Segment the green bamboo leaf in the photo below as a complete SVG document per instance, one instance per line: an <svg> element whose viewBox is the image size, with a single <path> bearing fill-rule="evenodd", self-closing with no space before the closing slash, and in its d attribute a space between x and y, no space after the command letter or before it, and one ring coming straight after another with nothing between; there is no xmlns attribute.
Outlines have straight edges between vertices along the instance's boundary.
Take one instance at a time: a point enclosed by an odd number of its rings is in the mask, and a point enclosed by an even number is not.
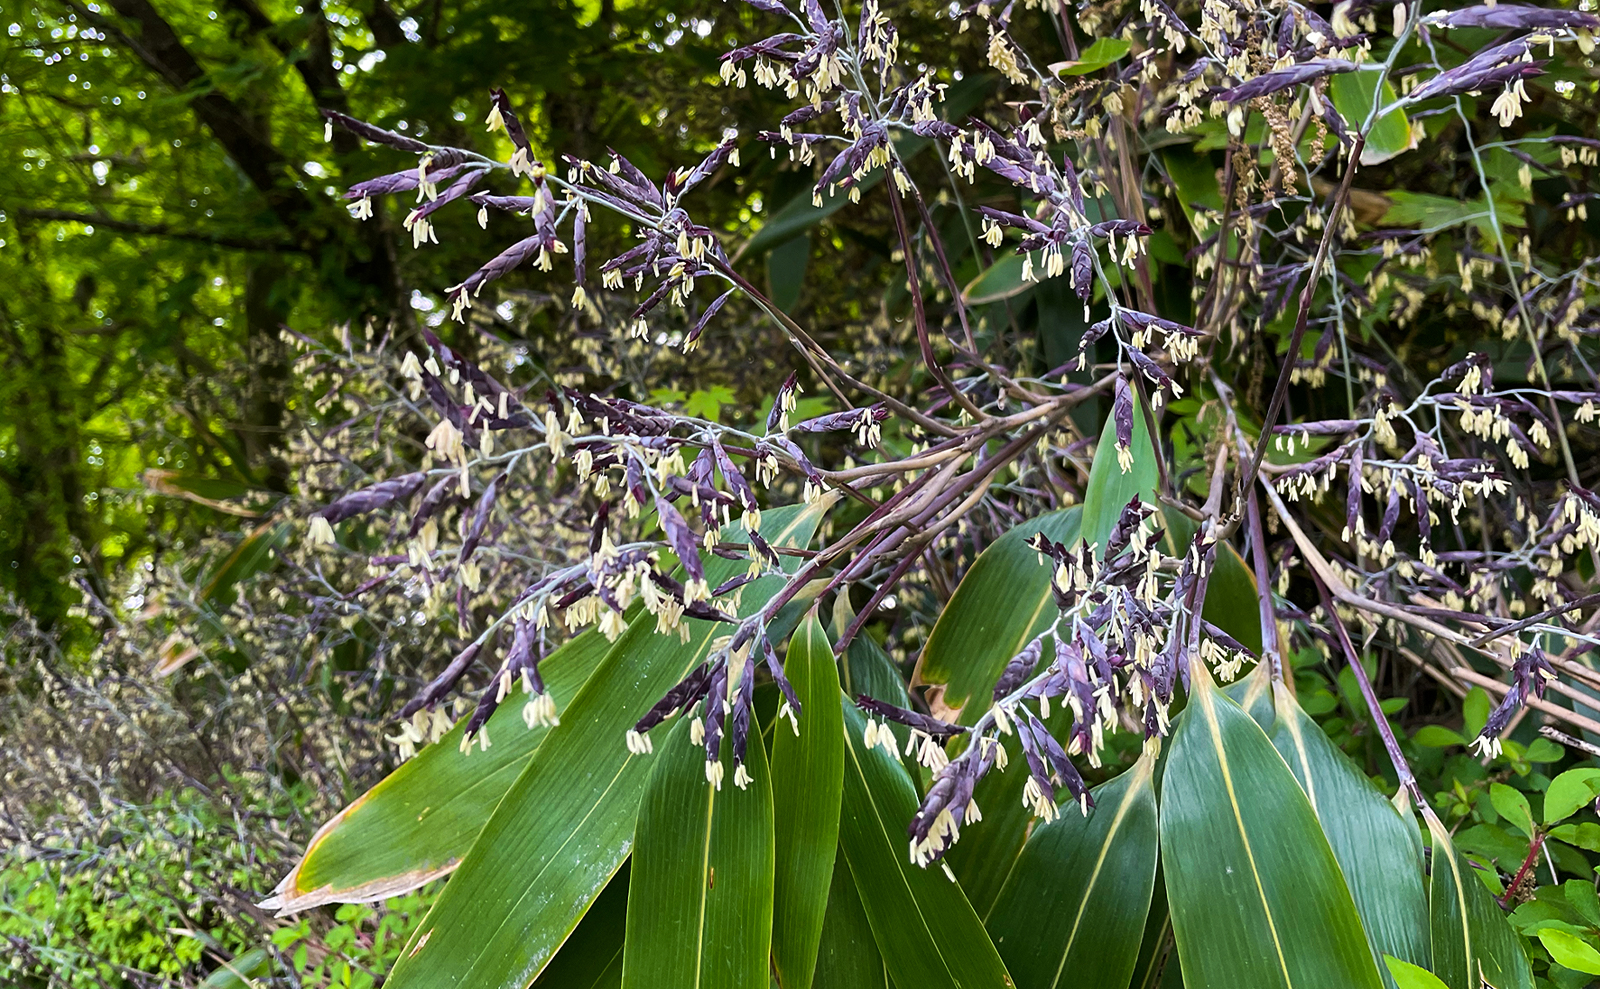
<svg viewBox="0 0 1600 989"><path fill-rule="evenodd" d="M628 855L640 800L650 768L649 758L630 754L624 743L625 732L673 685L697 665L726 627L692 619L689 641L653 633L653 624L637 623L624 632L542 743L498 807L403 952L385 989L457 987L476 989L522 989L538 974ZM791 546L805 545L827 505L769 511L763 529L769 540ZM744 589L742 613L750 614L780 588L780 578L766 577ZM741 568L735 561L712 559L707 566L708 581L716 582ZM724 527L723 541L741 542L737 527Z"/></svg>
<svg viewBox="0 0 1600 989"><path fill-rule="evenodd" d="M1162 862L1178 952L1186 986L1196 989L1376 989L1382 985L1352 898L1305 794L1260 727L1216 687L1203 665L1192 664L1190 701L1173 735L1162 781L1160 829Z"/></svg>
<svg viewBox="0 0 1600 989"><path fill-rule="evenodd" d="M223 962L199 984L199 989L254 989L258 984L256 980L265 978L271 974L272 956L265 948L255 948L237 955L231 961Z"/></svg>
<svg viewBox="0 0 1600 989"><path fill-rule="evenodd" d="M492 747L466 755L458 750L465 718L436 743L429 745L322 826L309 843L304 855L261 906L285 914L332 902L369 902L407 892L453 871L548 731L543 725L529 728L523 723L520 703L503 704L486 724ZM555 650L541 664L541 671L559 712L563 712L612 646L599 632L588 631Z"/></svg>
<svg viewBox="0 0 1600 989"><path fill-rule="evenodd" d="M830 893L830 882L838 849L839 811L843 781L843 724L839 706L834 702L841 690L831 645L815 615L806 618L791 639L784 668L801 705L798 734L786 719L776 719L772 747L773 777L779 781L773 793L776 824L776 877L773 916L773 962L781 989L810 989Z"/></svg>
<svg viewBox="0 0 1600 989"><path fill-rule="evenodd" d="M917 682L942 686L941 705L967 724L987 711L992 691L1007 662L1054 621L1058 613L1050 587L1051 567L1040 564L1037 552L1027 546L1027 540L1041 532L1053 540L1070 546L1077 541L1083 509L1075 507L1041 516L1013 527L978 555L936 622L918 662Z"/></svg>
<svg viewBox="0 0 1600 989"><path fill-rule="evenodd" d="M1165 885L1158 858L1158 864L1150 907L1138 953L1137 963L1128 989L1182 989L1181 967L1173 949L1171 918L1166 899Z"/></svg>
<svg viewBox="0 0 1600 989"><path fill-rule="evenodd" d="M1478 989L1483 981L1498 989L1531 989L1533 982L1530 965L1520 942L1491 893L1473 873L1474 866L1454 849L1450 836L1437 819L1430 816L1428 824L1433 844L1430 892L1432 970L1451 989Z"/></svg>
<svg viewBox="0 0 1600 989"><path fill-rule="evenodd" d="M1033 831L985 923L1019 989L1057 989L1064 986L1127 986L1133 974L1150 905L1158 852L1159 834L1154 783L1155 758L1147 753L1130 769L1093 790L1094 807L1087 816L1070 811Z"/></svg>
<svg viewBox="0 0 1600 989"><path fill-rule="evenodd" d="M630 879L622 979L623 989L768 989L773 910L774 866L774 809L766 755L758 740L748 746L745 765L751 779L745 788L735 787L732 743L719 749L728 785L714 787L707 782L705 749L692 741L690 720L681 717L656 758L637 821Z"/></svg>
<svg viewBox="0 0 1600 989"><path fill-rule="evenodd" d="M1129 501L1136 495L1147 502L1154 502L1159 479L1159 467L1141 403L1136 395L1133 400L1133 421L1131 441L1132 465L1130 470L1123 472L1117 456L1115 424L1112 416L1107 416L1091 467L1085 491L1081 527L1082 538L1096 549L1096 557L1101 556L1109 536Z"/></svg>
<svg viewBox="0 0 1600 989"><path fill-rule="evenodd" d="M961 889L935 868L923 869L907 859L906 828L917 810L918 800L912 783L899 761L879 748L863 746L864 718L854 704L843 698L845 735L845 778L840 833L841 843L857 888L869 891L862 903L876 943L895 985L925 989L1004 989L1012 984L999 955Z"/></svg>
<svg viewBox="0 0 1600 989"><path fill-rule="evenodd" d="M1294 773L1320 823L1349 887L1376 961L1387 955L1426 969L1431 963L1428 905L1423 882L1423 865L1415 827L1400 816L1392 803L1304 711L1281 682L1274 685L1275 717L1271 740ZM1387 965L1379 970L1387 985L1394 987Z"/></svg>
<svg viewBox="0 0 1600 989"><path fill-rule="evenodd" d="M977 275L962 290L963 300L970 306L981 305L1014 298L1032 290L1036 287L1036 282L1023 278L1024 256L1007 252Z"/></svg>
<svg viewBox="0 0 1600 989"><path fill-rule="evenodd" d="M836 849L825 919L823 926L812 985L813 989L889 989L888 976L882 957L878 951L854 881L844 854Z"/></svg>
<svg viewBox="0 0 1600 989"><path fill-rule="evenodd" d="M616 989L620 987L630 872L626 862L608 884L534 983L532 989Z"/></svg>

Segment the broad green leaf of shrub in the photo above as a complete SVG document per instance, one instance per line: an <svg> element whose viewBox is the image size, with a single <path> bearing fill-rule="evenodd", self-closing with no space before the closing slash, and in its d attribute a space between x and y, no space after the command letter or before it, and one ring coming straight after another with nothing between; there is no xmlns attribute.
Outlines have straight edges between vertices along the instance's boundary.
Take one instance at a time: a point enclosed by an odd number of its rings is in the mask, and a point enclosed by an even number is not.
<svg viewBox="0 0 1600 989"><path fill-rule="evenodd" d="M671 687L707 655L724 626L691 619L689 642L654 633L653 623L636 622L620 638L550 732L495 811L460 866L411 939L385 985L390 989L451 985L487 989L522 989L538 974L629 854L640 799L651 767L648 756L631 754L623 742L626 731ZM805 545L826 508L820 504L769 511L762 527L769 540L786 545ZM746 588L740 613L749 614L781 586L779 577L766 577ZM724 580L731 570L707 565L708 581ZM742 530L724 526L723 541L741 542ZM738 569L740 564L719 559L711 562Z"/></svg>
<svg viewBox="0 0 1600 989"><path fill-rule="evenodd" d="M1600 795L1600 769L1590 768L1577 768L1561 773L1551 781L1545 793L1544 806L1544 821L1547 825L1563 821Z"/></svg>
<svg viewBox="0 0 1600 989"><path fill-rule="evenodd" d="M1600 976L1600 952L1583 938L1569 932L1547 928L1537 932L1537 937L1556 963L1570 969L1590 975Z"/></svg>
<svg viewBox="0 0 1600 989"><path fill-rule="evenodd" d="M842 696L845 730L845 780L839 839L858 890L865 891L861 903L893 984L921 989L966 989L1011 986L1011 980L988 934L958 885L949 881L937 867L922 868L907 859L905 829L917 810L918 798L912 781L899 760L878 747L866 748L862 741L866 720L854 704Z"/></svg>
<svg viewBox="0 0 1600 989"><path fill-rule="evenodd" d="M1422 967L1392 956L1384 956L1384 961L1390 975L1398 989L1449 989L1436 975Z"/></svg>
<svg viewBox="0 0 1600 989"><path fill-rule="evenodd" d="M1305 793L1260 727L1217 687L1199 663L1192 665L1190 700L1173 734L1161 785L1160 825L1162 866L1185 985L1194 989L1378 989L1382 983L1344 876Z"/></svg>
<svg viewBox="0 0 1600 989"><path fill-rule="evenodd" d="M1134 970L1154 884L1159 841L1154 775L1156 758L1146 753L1133 767L1092 791L1094 806L1086 816L1069 807L1057 820L1037 826L1019 855L985 923L1019 989L1061 989L1068 986L1127 986Z"/></svg>
<svg viewBox="0 0 1600 989"><path fill-rule="evenodd" d="M772 765L774 788L776 872L772 951L774 968L783 989L809 989L812 983L838 849L838 834L844 766L844 731L840 706L835 702L841 690L833 649L815 615L805 618L791 640L784 666L801 706L798 734L787 719L777 718L773 726Z"/></svg>
<svg viewBox="0 0 1600 989"><path fill-rule="evenodd" d="M772 929L774 866L773 799L766 755L758 737L750 739L745 764L751 779L743 789L734 785L733 744L722 744L719 754L727 781L719 788L707 783L705 748L692 742L690 719L680 718L656 755L635 826L622 971L622 989L668 986L700 987L704 989L763 989L767 985Z"/></svg>

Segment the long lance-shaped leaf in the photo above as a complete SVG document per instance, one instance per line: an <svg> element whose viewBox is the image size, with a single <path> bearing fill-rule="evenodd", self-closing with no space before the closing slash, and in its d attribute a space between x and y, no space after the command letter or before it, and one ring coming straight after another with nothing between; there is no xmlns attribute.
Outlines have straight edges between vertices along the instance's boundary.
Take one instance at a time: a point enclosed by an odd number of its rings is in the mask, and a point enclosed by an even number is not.
<svg viewBox="0 0 1600 989"><path fill-rule="evenodd" d="M1423 883L1423 868L1414 825L1408 824L1372 782L1299 706L1283 683L1274 684L1276 720L1270 738L1298 780L1317 816L1353 896L1382 979L1394 989L1393 976L1382 960L1386 954L1426 969L1431 963L1428 905Z"/></svg>
<svg viewBox="0 0 1600 989"><path fill-rule="evenodd" d="M1070 546L1076 542L1083 509L1076 507L1041 516L1013 527L978 555L936 622L917 664L917 682L943 686L941 704L968 725L986 712L992 691L1007 662L1055 620L1057 612L1050 586L1051 569L1026 542L1040 531L1052 540Z"/></svg>
<svg viewBox="0 0 1600 989"><path fill-rule="evenodd" d="M725 627L693 619L688 642L656 634L644 623L635 623L620 638L550 732L495 811L457 871L408 944L385 986L389 989L460 987L475 989L522 989L540 972L629 853L639 801L650 769L649 758L632 754L624 744L625 733L668 690L700 662ZM773 543L804 545L827 506L769 511L764 527ZM742 611L748 615L779 589L779 578L767 577L745 588ZM739 566L732 561L715 560L707 568L708 580L723 581ZM723 541L742 542L742 530L725 526Z"/></svg>
<svg viewBox="0 0 1600 989"><path fill-rule="evenodd" d="M919 804L912 782L899 761L878 747L868 749L863 745L864 717L848 698L840 697L844 708L845 750L845 780L840 832L841 844L858 890L868 891L861 901L876 943L895 985L926 989L1001 989L1012 984L998 953L959 886L948 880L938 868L923 869L909 860L906 828Z"/></svg>
<svg viewBox="0 0 1600 989"><path fill-rule="evenodd" d="M1124 472L1117 453L1117 426L1115 413L1107 416L1091 467L1082 509L1081 535L1086 542L1096 548L1096 557L1102 556L1111 533L1128 502L1136 495L1147 502L1153 502L1159 479L1159 466L1140 402L1135 395L1133 401L1129 450L1132 456L1130 469Z"/></svg>
<svg viewBox="0 0 1600 989"><path fill-rule="evenodd" d="M1474 866L1454 849L1449 834L1431 815L1428 823L1432 841L1430 899L1432 970L1451 989L1478 989L1485 983L1498 989L1531 989L1533 982L1529 961L1518 939L1491 893L1474 874Z"/></svg>
<svg viewBox="0 0 1600 989"><path fill-rule="evenodd" d="M1002 886L1012 871L1028 837L1034 815L1029 805L1022 799L1028 776L1026 771L992 771L977 782L972 798L983 812L982 820L964 829L960 840L947 852L945 859L980 917L988 917ZM1044 723L1054 737L1065 737L1073 722L1072 709L1063 703L1054 709ZM1020 765L1022 757L1014 745L1010 752Z"/></svg>
<svg viewBox="0 0 1600 989"><path fill-rule="evenodd" d="M801 707L798 734L787 719L776 718L772 746L772 772L778 783L773 792L776 827L776 877L773 913L773 961L781 989L811 989L829 898L829 889L837 853L840 806L844 767L842 714L835 700L841 693L838 672L830 644L818 620L813 615L803 621L790 642L784 669Z"/></svg>
<svg viewBox="0 0 1600 989"><path fill-rule="evenodd" d="M1162 780L1160 829L1163 871L1185 985L1191 989L1379 989L1382 985L1349 890L1309 802L1291 772L1258 725L1215 687L1208 672L1198 663L1192 667L1190 701L1174 733Z"/></svg>
<svg viewBox="0 0 1600 989"><path fill-rule="evenodd" d="M544 725L525 726L519 703L507 703L498 708L485 727L494 744L486 751L463 754L457 746L466 723L464 717L445 737L426 747L321 827L311 840L302 858L261 905L287 914L330 902L367 902L400 894L453 871L548 731ZM590 630L558 648L541 663L541 672L559 713L563 712L612 646L604 637Z"/></svg>
<svg viewBox="0 0 1600 989"><path fill-rule="evenodd" d="M1147 753L1129 770L1093 790L1093 808L1087 816L1071 811L1033 831L985 923L1019 989L1057 989L1074 986L1127 986L1134 973L1153 888L1160 841L1153 780L1156 758Z"/></svg>
<svg viewBox="0 0 1600 989"><path fill-rule="evenodd" d="M556 955L534 983L532 989L620 989L630 871L626 863L611 880Z"/></svg>
<svg viewBox="0 0 1600 989"><path fill-rule="evenodd" d="M637 821L631 870L622 976L622 989L767 989L770 983L768 968L772 932L774 867L773 799L764 747L757 742L747 749L746 766L751 778L744 789L733 785L732 745L720 747L727 783L718 789L707 782L705 748L692 740L689 719L679 718L655 761Z"/></svg>
<svg viewBox="0 0 1600 989"><path fill-rule="evenodd" d="M1173 944L1170 912L1168 908L1162 872L1158 864L1149 913L1147 917L1129 989L1162 989L1166 987L1182 989L1181 969ZM1158 765L1157 779L1160 774Z"/></svg>
<svg viewBox="0 0 1600 989"><path fill-rule="evenodd" d="M814 989L889 989L888 975L882 957L878 951L853 878L843 852L836 849L825 919L819 946L812 985Z"/></svg>

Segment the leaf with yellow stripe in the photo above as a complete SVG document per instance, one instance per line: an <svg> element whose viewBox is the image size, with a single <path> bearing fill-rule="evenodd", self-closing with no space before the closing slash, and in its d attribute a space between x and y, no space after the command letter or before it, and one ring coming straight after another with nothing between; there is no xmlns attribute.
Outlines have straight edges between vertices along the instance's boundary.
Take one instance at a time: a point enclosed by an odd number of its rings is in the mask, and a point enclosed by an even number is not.
<svg viewBox="0 0 1600 989"><path fill-rule="evenodd" d="M765 751L759 740L750 740L745 765L751 778L744 789L734 785L733 745L724 743L719 753L727 782L719 788L707 782L705 749L692 741L690 720L681 717L658 752L638 817L630 875L621 989L768 989L773 909L774 856L773 801Z"/></svg>
<svg viewBox="0 0 1600 989"><path fill-rule="evenodd" d="M1387 955L1426 969L1431 961L1428 905L1423 880L1423 865L1415 827L1402 818L1393 805L1296 702L1282 682L1274 684L1275 720L1271 740L1298 780L1320 822L1352 894L1376 962ZM1393 989L1393 977L1388 966L1381 966L1380 976Z"/></svg>
<svg viewBox="0 0 1600 989"><path fill-rule="evenodd" d="M840 694L839 676L831 645L815 615L806 617L791 639L784 667L801 707L797 733L787 718L774 720L771 767L778 784L774 791L776 850L776 878L773 913L773 964L781 989L810 989L837 855L844 745L841 709L835 700Z"/></svg>
<svg viewBox="0 0 1600 989"><path fill-rule="evenodd" d="M987 711L992 691L1007 662L1029 641L1049 627L1058 614L1050 588L1051 567L1040 563L1037 552L1027 546L1027 540L1041 532L1054 541L1070 545L1077 541L1082 509L1076 507L1044 515L1013 527L978 555L935 624L917 665L917 682L943 687L942 705L959 713L959 720L968 724Z"/></svg>
<svg viewBox="0 0 1600 989"><path fill-rule="evenodd" d="M1162 865L1177 948L1187 989L1379 989L1382 983L1343 875L1304 792L1261 728L1215 685L1201 663L1192 665L1190 699L1173 735L1162 778L1160 826Z"/></svg>
<svg viewBox="0 0 1600 989"><path fill-rule="evenodd" d="M1489 890L1474 873L1474 865L1454 849L1450 836L1435 817L1429 815L1428 827L1432 840L1430 896L1431 940L1434 973L1451 989L1478 989L1485 983L1497 989L1530 989L1533 985L1530 963L1517 936Z"/></svg>
<svg viewBox="0 0 1600 989"><path fill-rule="evenodd" d="M853 703L842 697L846 746L844 795L841 812L840 841L880 954L895 985L920 989L1006 989L1011 983L1001 958L958 884L949 881L938 867L922 868L908 860L907 826L918 808L917 793L901 762L878 747L866 748L863 742L865 719Z"/></svg>
<svg viewBox="0 0 1600 989"><path fill-rule="evenodd" d="M451 872L457 865L547 733L546 726L525 726L520 704L513 695L486 723L492 747L466 755L458 750L465 718L436 743L429 745L322 826L313 837L301 859L261 906L289 913L332 902L367 902L404 893ZM541 671L559 712L563 712L612 645L597 632L588 631L556 649L541 664Z"/></svg>
<svg viewBox="0 0 1600 989"><path fill-rule="evenodd" d="M1133 974L1152 895L1158 854L1159 832L1154 782L1155 757L1146 753L1129 770L1093 790L1094 806L1086 817L1070 804L1058 819L1033 830L985 923L1018 989L1072 989L1079 986L1127 986Z"/></svg>
<svg viewBox="0 0 1600 989"><path fill-rule="evenodd" d="M725 625L689 620L689 641L654 633L653 623L637 622L624 632L536 751L405 948L386 984L386 989L520 989L536 977L629 854L640 799L651 767L647 756L632 755L624 743L625 732L671 687L705 658L715 637L727 634ZM768 512L762 530L774 544L797 546L807 543L827 505ZM765 577L744 589L742 613L750 614L781 587L781 578ZM713 558L706 567L709 582L721 581L740 566L736 562ZM742 542L742 530L725 526L723 541Z"/></svg>

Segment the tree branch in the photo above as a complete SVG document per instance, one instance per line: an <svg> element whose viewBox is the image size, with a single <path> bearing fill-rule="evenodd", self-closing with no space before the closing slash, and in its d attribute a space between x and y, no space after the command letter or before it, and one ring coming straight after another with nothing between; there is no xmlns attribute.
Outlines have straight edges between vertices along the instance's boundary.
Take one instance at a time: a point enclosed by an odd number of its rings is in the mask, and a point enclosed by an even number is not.
<svg viewBox="0 0 1600 989"><path fill-rule="evenodd" d="M140 236L152 236L189 241L240 250L276 252L305 252L306 248L284 241L264 241L259 238L243 238L205 232L174 229L167 224L150 224L118 219L109 216L79 213L65 210L22 207L15 211L20 218L48 221L76 222L93 225L97 227Z"/></svg>

